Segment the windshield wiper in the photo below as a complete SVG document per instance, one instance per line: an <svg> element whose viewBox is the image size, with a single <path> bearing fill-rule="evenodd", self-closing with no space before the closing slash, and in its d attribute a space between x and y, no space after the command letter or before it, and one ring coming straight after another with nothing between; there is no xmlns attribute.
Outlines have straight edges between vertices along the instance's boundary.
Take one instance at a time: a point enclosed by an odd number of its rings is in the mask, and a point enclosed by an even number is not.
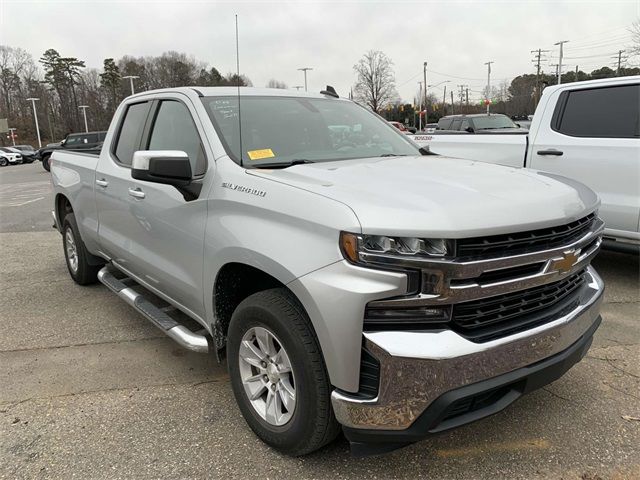
<svg viewBox="0 0 640 480"><path fill-rule="evenodd" d="M379 155L379 157L393 157L404 156L408 156L405 154L398 154L390 153L387 153Z"/></svg>
<svg viewBox="0 0 640 480"><path fill-rule="evenodd" d="M270 169L287 168L295 165L306 164L310 164L315 163L315 161L306 159L296 159L286 162L278 162L258 164L254 166L254 168L265 169Z"/></svg>

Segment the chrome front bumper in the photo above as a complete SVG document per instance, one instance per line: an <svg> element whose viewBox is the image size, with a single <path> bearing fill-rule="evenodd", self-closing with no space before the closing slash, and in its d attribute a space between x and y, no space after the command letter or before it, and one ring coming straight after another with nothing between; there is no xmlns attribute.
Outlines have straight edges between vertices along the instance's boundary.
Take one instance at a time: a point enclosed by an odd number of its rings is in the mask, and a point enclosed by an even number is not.
<svg viewBox="0 0 640 480"><path fill-rule="evenodd" d="M377 398L365 399L336 390L332 394L332 402L336 417L342 425L356 429L379 430L405 430L439 397L449 391L495 377L534 364L566 350L586 333L598 320L604 285L600 278L592 267L587 267L585 284L581 293L579 304L573 311L549 323L506 337L484 343L474 343L450 330L427 332L409 332L399 331L364 333L365 346L380 362L380 380Z"/></svg>

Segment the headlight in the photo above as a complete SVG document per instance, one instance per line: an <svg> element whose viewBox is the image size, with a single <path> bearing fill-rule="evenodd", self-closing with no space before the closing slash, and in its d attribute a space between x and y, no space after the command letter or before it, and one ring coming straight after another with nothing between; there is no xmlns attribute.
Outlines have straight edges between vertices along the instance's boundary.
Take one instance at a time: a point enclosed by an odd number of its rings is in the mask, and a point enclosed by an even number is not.
<svg viewBox="0 0 640 480"><path fill-rule="evenodd" d="M390 265L407 263L407 261L434 258L441 258L453 254L453 245L451 241L443 239L434 239L407 237L396 237L372 235L358 235L346 232L341 232L340 239L340 247L344 257L354 263L386 264Z"/></svg>

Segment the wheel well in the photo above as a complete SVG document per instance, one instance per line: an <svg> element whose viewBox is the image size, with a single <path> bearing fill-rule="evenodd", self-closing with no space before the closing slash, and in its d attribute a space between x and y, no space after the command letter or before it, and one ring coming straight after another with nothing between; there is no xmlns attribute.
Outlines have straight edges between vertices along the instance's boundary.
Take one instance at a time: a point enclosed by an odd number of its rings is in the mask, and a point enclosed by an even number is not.
<svg viewBox="0 0 640 480"><path fill-rule="evenodd" d="M73 208L70 202L67 197L62 194L58 194L55 201L56 215L61 225L65 215L69 213L73 213Z"/></svg>
<svg viewBox="0 0 640 480"><path fill-rule="evenodd" d="M214 288L213 305L216 321L212 329L219 360L225 357L226 340L229 324L234 311L245 298L257 292L273 288L284 287L284 284L272 276L254 267L239 263L230 263L223 266L217 276Z"/></svg>

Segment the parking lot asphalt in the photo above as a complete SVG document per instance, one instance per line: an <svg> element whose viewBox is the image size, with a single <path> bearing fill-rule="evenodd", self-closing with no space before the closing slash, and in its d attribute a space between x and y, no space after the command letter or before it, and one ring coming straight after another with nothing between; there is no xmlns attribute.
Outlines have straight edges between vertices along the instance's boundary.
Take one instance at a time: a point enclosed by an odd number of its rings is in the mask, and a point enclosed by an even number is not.
<svg viewBox="0 0 640 480"><path fill-rule="evenodd" d="M73 283L66 270L60 236L50 226L51 195L46 172L37 164L0 168L0 327L0 478L362 478L378 479L395 478L554 478L587 480L640 478L640 269L637 257L602 251L594 263L606 283L603 323L587 356L560 380L527 396L495 416L380 457L353 458L342 438L318 452L302 458L290 458L273 451L259 440L245 424L233 398L225 365L219 365L209 356L187 352L168 339L133 310L100 285L81 287Z"/></svg>

